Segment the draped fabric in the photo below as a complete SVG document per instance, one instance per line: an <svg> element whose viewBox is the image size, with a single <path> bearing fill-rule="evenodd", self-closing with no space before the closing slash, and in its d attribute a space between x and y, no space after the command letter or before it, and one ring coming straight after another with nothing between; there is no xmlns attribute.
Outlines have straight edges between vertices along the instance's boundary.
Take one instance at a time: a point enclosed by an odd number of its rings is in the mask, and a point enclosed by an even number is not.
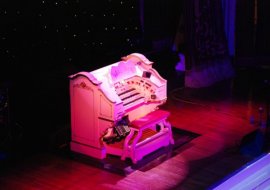
<svg viewBox="0 0 270 190"><path fill-rule="evenodd" d="M235 54L235 26L236 8L236 0L222 0L222 9L224 25L224 29L227 42L228 46L229 55L233 57Z"/></svg>
<svg viewBox="0 0 270 190"><path fill-rule="evenodd" d="M186 24L188 25L186 29L186 35L188 42L189 46L187 50L190 55L194 60L192 64L199 65L208 60L228 56L227 43L225 39L223 23L223 18L220 0L187 0L187 9L185 14L186 18Z"/></svg>
<svg viewBox="0 0 270 190"><path fill-rule="evenodd" d="M226 40L224 30L221 0L184 0L185 8L184 14L185 38L185 45L186 65L187 70L185 80L186 86L196 88L209 86L216 82L233 76L233 69L230 62L229 54Z"/></svg>

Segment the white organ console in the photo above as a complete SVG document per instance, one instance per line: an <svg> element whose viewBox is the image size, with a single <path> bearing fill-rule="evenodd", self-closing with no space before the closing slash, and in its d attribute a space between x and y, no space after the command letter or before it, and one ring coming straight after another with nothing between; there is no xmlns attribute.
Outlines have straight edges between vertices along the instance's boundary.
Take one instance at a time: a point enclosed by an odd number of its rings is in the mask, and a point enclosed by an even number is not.
<svg viewBox="0 0 270 190"><path fill-rule="evenodd" d="M159 106L165 103L167 99L167 83L152 66L153 62L149 61L144 55L137 53L133 53L125 57L120 61L91 72L80 72L70 76L71 129L71 140L70 145L71 151L79 153L100 159L105 158L107 154L117 155L123 160L130 158L135 163L141 159L146 155L160 148L174 143L172 135L171 125L167 120L170 114L168 111L160 110ZM130 130L126 137L113 143L106 143L103 139L105 133L115 125L123 120L123 118L128 118L128 127Z"/></svg>

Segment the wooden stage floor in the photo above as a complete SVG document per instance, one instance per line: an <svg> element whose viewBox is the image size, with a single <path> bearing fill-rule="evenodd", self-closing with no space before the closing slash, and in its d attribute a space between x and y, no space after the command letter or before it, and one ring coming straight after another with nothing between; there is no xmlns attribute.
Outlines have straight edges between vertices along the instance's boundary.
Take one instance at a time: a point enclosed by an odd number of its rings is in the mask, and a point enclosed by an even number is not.
<svg viewBox="0 0 270 190"><path fill-rule="evenodd" d="M78 190L95 189L100 190L104 189L135 190L165 190L169 189L190 190L206 189L213 185L251 161L259 155L252 152L248 154L241 152L244 146L243 141L247 136L258 129L260 121L265 121L266 117L265 110L265 92L260 84L261 77L257 78L255 71L239 69L237 75L233 80L221 82L209 88L199 89L190 89L182 87L170 88L168 94L168 101L162 108L168 110L172 113L169 119L174 127L200 134L200 136L187 143L175 150L175 155L161 161L153 166L142 170L138 169L127 175L121 175L96 167L91 164L70 157L55 151L43 151L18 159L0 170L0 189L21 190L29 190L33 189L44 190ZM260 118L259 110L259 106L264 109ZM269 149L262 148L261 152L268 151ZM169 83L174 81L169 79Z"/></svg>

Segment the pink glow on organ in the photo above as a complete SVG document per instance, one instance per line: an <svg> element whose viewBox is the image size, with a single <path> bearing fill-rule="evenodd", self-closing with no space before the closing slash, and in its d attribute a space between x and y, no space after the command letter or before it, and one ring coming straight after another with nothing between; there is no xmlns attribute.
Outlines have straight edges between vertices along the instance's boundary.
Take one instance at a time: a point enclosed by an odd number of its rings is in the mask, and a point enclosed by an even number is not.
<svg viewBox="0 0 270 190"><path fill-rule="evenodd" d="M153 62L149 61L144 55L138 53L134 53L124 57L120 61L91 72L80 72L70 76L71 125L72 130L71 149L73 151L100 159L104 158L109 154L120 156L122 160L129 158L135 163L146 155L160 148L174 143L172 136L171 125L167 120L170 112L159 110L159 106L165 103L167 99L167 83L152 66ZM115 125L128 125L126 126L120 126L128 131L127 136L114 143L104 142L103 136L106 134L106 138L114 135L110 129L114 129ZM123 122L126 117L129 123ZM109 130L111 134L107 135Z"/></svg>

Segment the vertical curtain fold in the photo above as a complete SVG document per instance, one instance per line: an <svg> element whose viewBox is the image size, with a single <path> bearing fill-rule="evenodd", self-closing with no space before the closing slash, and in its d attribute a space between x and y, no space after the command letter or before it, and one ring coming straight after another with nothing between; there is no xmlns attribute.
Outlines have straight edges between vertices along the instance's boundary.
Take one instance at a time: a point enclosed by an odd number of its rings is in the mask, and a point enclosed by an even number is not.
<svg viewBox="0 0 270 190"><path fill-rule="evenodd" d="M233 57L235 54L235 26L236 8L236 0L222 0L222 9L224 25L224 30L227 41L228 47L229 55Z"/></svg>
<svg viewBox="0 0 270 190"><path fill-rule="evenodd" d="M233 76L233 69L230 62L228 48L224 30L222 8L222 0L185 0L184 23L185 27L186 49L185 53L186 57L186 67L188 70L186 73L185 82L185 86L197 88L204 87L214 84L216 82Z"/></svg>

